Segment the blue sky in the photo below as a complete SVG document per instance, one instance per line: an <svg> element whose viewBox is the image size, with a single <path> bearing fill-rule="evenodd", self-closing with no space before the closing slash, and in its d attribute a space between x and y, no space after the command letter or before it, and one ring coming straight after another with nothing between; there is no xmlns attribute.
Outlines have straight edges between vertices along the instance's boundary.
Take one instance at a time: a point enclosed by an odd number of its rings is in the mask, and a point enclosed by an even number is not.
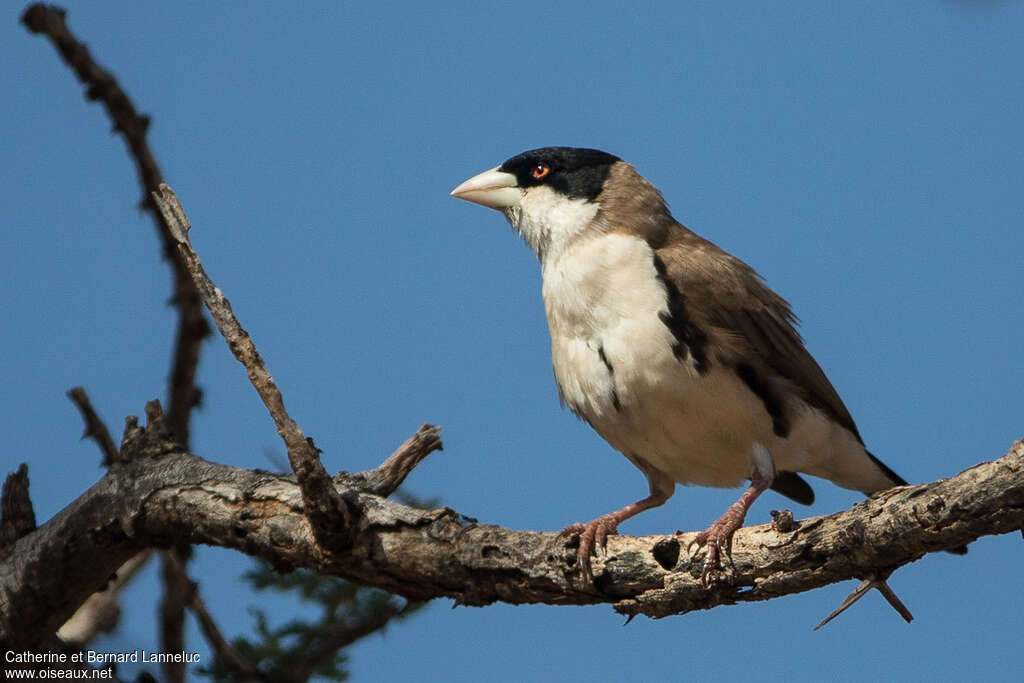
<svg viewBox="0 0 1024 683"><path fill-rule="evenodd" d="M407 488L488 523L549 531L605 513L647 493L642 474L557 404L535 259L496 213L448 197L454 184L525 149L552 144L599 147L627 159L663 191L679 221L752 264L796 308L808 346L838 388L872 451L911 482L930 481L1003 454L1024 432L1024 308L1021 304L1024 201L1024 2L934 0L914 3L681 2L626 9L607 2L330 4L70 3L69 26L116 75L140 110L153 116L150 145L192 220L194 245L261 350L300 425L318 441L328 470L373 468L424 420L444 425L445 451L428 458L409 478ZM79 441L82 422L63 392L80 383L119 436L123 418L165 393L173 327L168 274L123 144L45 40L26 34L12 5L0 25L0 92L6 93L0 124L4 334L0 338L7 471L28 460L37 517L47 519L102 475L95 445ZM609 606L452 608L447 600L351 649L353 680L670 680L689 676L794 680L1019 680L1021 538L982 538L965 558L935 554L899 571L890 583L917 618L908 626L875 594L817 634L810 631L854 586L854 582L768 602L623 625ZM284 450L244 373L218 336L205 345L199 373L206 401L193 420L193 450L207 458L243 467L268 467L267 454ZM247 557L203 547L192 565L209 606L228 635L250 631L245 605L260 601L283 621L295 606L237 592ZM622 525L624 534L703 529L739 492L680 487L670 503ZM129 590L122 630L95 646L107 651L156 647L152 568ZM850 506L860 496L818 481L816 505L796 515L825 514ZM761 524L785 500L770 492L755 505L748 521ZM189 646L207 652L192 624Z"/></svg>

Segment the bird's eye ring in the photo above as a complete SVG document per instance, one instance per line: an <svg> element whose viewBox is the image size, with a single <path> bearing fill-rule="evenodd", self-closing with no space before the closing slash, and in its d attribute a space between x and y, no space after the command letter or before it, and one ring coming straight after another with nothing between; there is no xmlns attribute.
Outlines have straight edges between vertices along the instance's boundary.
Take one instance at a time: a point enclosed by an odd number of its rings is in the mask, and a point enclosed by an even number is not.
<svg viewBox="0 0 1024 683"><path fill-rule="evenodd" d="M541 179L548 175L550 171L550 167L546 164L540 163L533 167L531 174L534 179Z"/></svg>

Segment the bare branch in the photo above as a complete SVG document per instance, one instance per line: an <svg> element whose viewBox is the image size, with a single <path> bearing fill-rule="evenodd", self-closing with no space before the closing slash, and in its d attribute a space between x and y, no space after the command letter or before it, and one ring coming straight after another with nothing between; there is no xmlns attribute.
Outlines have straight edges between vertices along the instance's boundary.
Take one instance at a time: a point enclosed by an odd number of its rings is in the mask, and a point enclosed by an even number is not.
<svg viewBox="0 0 1024 683"><path fill-rule="evenodd" d="M151 550L146 550L133 557L118 568L114 577L103 589L92 594L58 631L58 636L68 642L85 645L100 633L109 633L115 628L120 617L119 592L137 573L151 556ZM110 467L120 462L120 453L106 425L95 410L85 389L80 386L70 389L67 395L78 408L87 426L82 438L93 438L103 454L103 466Z"/></svg>
<svg viewBox="0 0 1024 683"><path fill-rule="evenodd" d="M159 607L159 627L161 647L168 652L184 651L185 636L184 631L184 611L192 593L192 586L183 569L191 554L191 546L180 545L161 552L161 578L163 589ZM185 662L165 661L160 663L164 680L170 683L183 683L186 676Z"/></svg>
<svg viewBox="0 0 1024 683"><path fill-rule="evenodd" d="M175 554L165 553L165 562L170 571L177 572L179 579L186 588L185 602L196 617L204 636L217 657L236 673L238 681L259 680L259 672L251 663L238 654L223 635L207 608L199 592L197 583L188 577L185 566Z"/></svg>
<svg viewBox="0 0 1024 683"><path fill-rule="evenodd" d="M473 522L450 509L420 510L356 490L343 492L358 513L359 526L347 553L324 551L304 510L303 494L291 477L215 464L160 443L159 429L133 427L122 449L141 449L126 464L114 469L53 519L17 541L11 553L0 559L0 647L23 649L39 644L125 561L142 548L178 543L219 545L262 557L280 569L303 567L419 600L448 596L458 604L483 605L493 602L567 604L611 603L621 614L659 617L726 604L769 599L841 581L883 574L935 551L954 548L984 535L1015 532L1024 525L1024 442L1017 442L1004 458L975 466L952 478L928 484L890 489L837 514L798 521L791 532L779 533L768 524L740 529L733 541L733 583L709 590L701 584L702 553L691 557L682 552L695 533L639 538L614 535L594 565L595 585L581 582L571 542L554 533L516 531ZM91 543L69 544L67 538L89 538Z"/></svg>
<svg viewBox="0 0 1024 683"><path fill-rule="evenodd" d="M66 25L66 11L60 7L38 3L28 6L20 20L31 32L47 36L58 50L64 60L74 71L79 80L87 87L86 99L102 102L114 125L114 130L124 136L144 188L155 188L162 180L162 176L146 141L146 136L150 120L148 116L140 115L113 75L95 61L86 45L78 41Z"/></svg>
<svg viewBox="0 0 1024 683"><path fill-rule="evenodd" d="M113 124L114 131L120 133L134 162L143 191L141 205L153 217L161 240L163 254L171 266L173 282L172 300L178 311L178 322L168 389L168 426L179 442L187 447L190 440L190 421L192 410L200 401L201 392L195 383L202 341L210 332L197 291L177 256L175 244L150 195L164 179L147 140L150 117L139 112L112 74L97 63L86 46L75 38L66 24L66 12L58 7L37 3L28 7L22 15L22 22L31 32L46 35L86 88L86 99L102 102ZM175 601L165 601L164 620L168 633L183 633L184 612L180 608L175 615L169 608ZM165 652L184 650L184 642L178 639L164 643ZM105 465L115 462L109 443L100 443L106 454ZM179 673L168 679L172 682L183 680L183 667L177 666ZM168 585L165 590L170 593L175 587Z"/></svg>
<svg viewBox="0 0 1024 683"><path fill-rule="evenodd" d="M146 139L150 122L149 116L140 114L112 74L95 61L86 45L76 39L66 24L66 12L58 7L38 3L27 7L20 20L31 32L47 36L86 88L87 99L101 102L113 123L113 129L123 137L134 162L143 191L142 206L150 212L155 221L165 257L171 264L173 279L173 302L178 310L178 325L174 348L168 402L168 424L181 444L188 445L190 433L189 422L192 408L198 403L200 394L195 382L201 342L209 334L198 293L177 256L176 246L150 195L164 179Z"/></svg>
<svg viewBox="0 0 1024 683"><path fill-rule="evenodd" d="M895 569L938 550L955 551L981 535L1008 533L1024 521L1024 441L1017 441L1002 459L977 465L952 478L921 485L898 487L879 493L843 512L796 522L792 533L780 534L770 526L746 528L734 538L733 559L738 562L734 586L724 594L697 591L689 579L666 581L665 586L616 603L616 610L626 615L641 614L657 617L742 601L754 601L806 590L847 579L887 576Z"/></svg>
<svg viewBox="0 0 1024 683"><path fill-rule="evenodd" d="M397 489L408 475L427 455L436 450L444 450L440 437L441 427L425 423L419 427L415 434L404 442L378 468L351 475L341 472L336 479L336 483L341 483L377 495L387 497Z"/></svg>
<svg viewBox="0 0 1024 683"><path fill-rule="evenodd" d="M0 548L12 544L19 538L36 529L36 523L34 511L29 494L28 466L22 462L17 471L9 473L3 485L0 495Z"/></svg>
<svg viewBox="0 0 1024 683"><path fill-rule="evenodd" d="M67 392L68 397L75 403L81 413L86 425L82 438L93 438L103 454L102 464L108 467L118 461L119 455L118 449L105 424L95 411L92 405L87 393L83 387L75 387Z"/></svg>
<svg viewBox="0 0 1024 683"><path fill-rule="evenodd" d="M232 352L246 369L250 381L267 408L286 447L290 463L302 490L306 510L326 549L335 549L346 545L346 533L351 527L350 513L347 506L338 493L319 458L319 450L303 434L300 428L285 409L283 397L249 335L236 318L227 299L219 288L210 280L188 238L190 225L183 209L174 192L165 184L152 194L178 245L179 253L216 324Z"/></svg>
<svg viewBox="0 0 1024 683"><path fill-rule="evenodd" d="M145 550L131 558L117 569L115 577L101 590L92 594L58 630L57 634L62 640L82 645L89 643L100 633L109 633L115 628L120 617L119 592L145 565L152 554L152 550Z"/></svg>

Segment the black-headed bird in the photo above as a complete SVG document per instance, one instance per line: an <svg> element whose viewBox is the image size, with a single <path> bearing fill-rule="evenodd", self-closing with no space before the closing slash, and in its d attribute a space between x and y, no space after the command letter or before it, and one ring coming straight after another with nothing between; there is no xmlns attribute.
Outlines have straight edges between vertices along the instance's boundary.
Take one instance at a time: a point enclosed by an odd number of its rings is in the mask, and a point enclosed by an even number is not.
<svg viewBox="0 0 1024 683"><path fill-rule="evenodd" d="M539 258L555 379L562 401L645 474L651 495L582 525L571 525L564 531L579 534L579 567L591 579L590 556L624 520L667 501L677 483L736 488L749 479L750 483L737 502L698 536L697 542L708 546L703 570L705 580L756 498L769 487L805 505L813 502L813 490L797 473L812 475L867 494L907 483L866 449L852 417L828 379L803 344L788 303L768 287L750 266L684 227L672 217L662 195L629 164L610 154L592 149L549 147L525 152L461 183L451 195L501 211Z"/></svg>

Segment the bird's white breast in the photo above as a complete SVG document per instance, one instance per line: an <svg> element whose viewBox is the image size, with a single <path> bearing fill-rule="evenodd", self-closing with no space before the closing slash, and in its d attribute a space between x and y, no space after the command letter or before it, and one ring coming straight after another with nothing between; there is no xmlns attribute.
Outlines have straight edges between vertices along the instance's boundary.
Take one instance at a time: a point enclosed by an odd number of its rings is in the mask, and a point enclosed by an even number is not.
<svg viewBox="0 0 1024 683"><path fill-rule="evenodd" d="M613 447L681 482L718 486L738 486L750 473L750 454L755 443L771 438L771 422L758 400L732 371L715 364L702 376L690 362L682 361L673 353L674 336L660 316L667 315L667 291L654 265L655 254L644 239L620 233L581 235L566 248L543 261L543 296L551 334L553 367L562 397L571 409L589 422Z"/></svg>

